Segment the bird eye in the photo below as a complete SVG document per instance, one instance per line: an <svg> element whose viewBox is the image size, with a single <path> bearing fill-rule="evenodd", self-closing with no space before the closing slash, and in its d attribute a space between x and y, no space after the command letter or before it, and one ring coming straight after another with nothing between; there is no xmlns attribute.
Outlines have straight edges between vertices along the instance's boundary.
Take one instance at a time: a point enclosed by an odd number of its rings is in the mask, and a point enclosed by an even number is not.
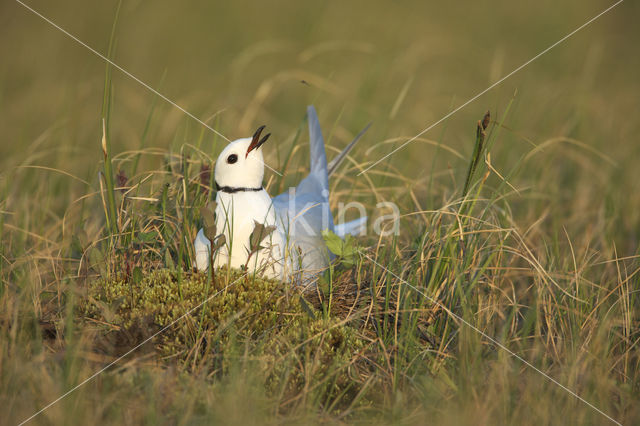
<svg viewBox="0 0 640 426"><path fill-rule="evenodd" d="M236 163L238 158L236 154L230 154L227 159L227 163L232 164Z"/></svg>

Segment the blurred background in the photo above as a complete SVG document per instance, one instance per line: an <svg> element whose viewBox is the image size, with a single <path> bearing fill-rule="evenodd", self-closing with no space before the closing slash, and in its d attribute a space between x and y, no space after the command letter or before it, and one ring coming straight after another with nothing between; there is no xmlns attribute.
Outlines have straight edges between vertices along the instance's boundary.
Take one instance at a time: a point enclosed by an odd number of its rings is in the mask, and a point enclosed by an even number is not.
<svg viewBox="0 0 640 426"><path fill-rule="evenodd" d="M332 207L351 200L363 202L373 222L378 201L395 202L403 216L398 239L361 238L360 247L375 248L379 261L416 284L433 283L451 309L468 308L470 321L626 425L639 417L640 188L640 54L640 4L627 0L363 175L358 173L610 6L614 0L402 2L360 1L122 1L89 1L24 0L28 5L105 56L115 23L113 61L231 139L249 136L263 123L272 135L264 150L267 164L286 175L282 180L269 170L264 179L272 195L297 181L308 168L305 106L316 105L331 159L369 122L374 123L331 182ZM226 141L115 68L112 72L110 135L112 161L104 161L101 145L106 62L14 0L0 1L0 385L0 403L18 423L111 360L92 353L92 343L75 337L92 329L74 315L74 296L111 265L116 270L137 261L146 273L161 265L182 275L199 221L199 209L212 194L204 176ZM602 423L600 414L451 320L438 321L429 333L442 339L441 352L381 328L384 339L375 337L386 357L375 372L386 385L367 384L384 402L375 417L384 424L431 423L437 411L442 424L549 424L570 418L576 423ZM280 412L244 390L241 377L226 388L206 374L182 374L183 369L147 370L132 361L132 375L104 374L40 418L51 423L141 423L142 416L153 425L167 412L174 423L197 423L200 409L228 424L231 415L266 421ZM487 179L481 190L470 192L474 223L463 245L460 201L476 138L476 125L491 110L487 164L480 164L475 180ZM355 279L350 268L341 275L359 288L361 271L379 291L394 283L366 262ZM136 188L126 199L119 190L104 190L98 177L112 162L118 186ZM313 402L298 424L342 418L322 417L325 408ZM122 245L116 247L105 217L111 213L121 221ZM401 355L387 370L387 348L396 348ZM135 245L150 261L127 257ZM155 227L164 234L140 232Z"/></svg>
<svg viewBox="0 0 640 426"><path fill-rule="evenodd" d="M295 1L255 2L162 1L124 1L117 22L114 61L232 139L246 136L263 123L272 134L266 161L275 168L281 167L309 103L317 106L331 152L344 146L368 121L374 124L352 156L363 165L370 164L612 4L604 1L472 2L299 2ZM640 132L639 27L640 5L628 0L423 136L443 146L417 141L372 170L370 177L379 178L376 170L401 174L424 200L422 207L436 208L459 188L472 151L476 121L490 108L493 119L501 120L507 104L514 99L503 136L492 149L492 165L505 176L517 166L511 182L529 202L512 205L525 224L549 208L559 224L570 226L575 211L595 221L602 208L616 209L615 234L627 252L637 248L639 214L636 163L640 158L637 137ZM27 203L37 197L53 215L62 215L71 200L88 189L81 181L64 182L65 191L55 191L60 182L46 171L16 167L30 165L47 166L66 171L97 187L96 173L100 166L101 112L106 63L16 2L7 0L0 4L0 168L4 199L10 192ZM154 148L178 151L183 144L198 141L204 127L169 104L158 99L144 148L140 142L155 96L138 83L114 69L111 132L113 153ZM106 55L118 2L45 1L31 0L29 5L98 51ZM207 129L198 146L214 159L223 142ZM143 159L149 169L159 167L153 157ZM300 167L307 165L303 148L299 156ZM396 193L386 193L385 198L401 197ZM353 177L354 186L366 179ZM11 187L20 178L20 189ZM56 193L56 198L38 196Z"/></svg>

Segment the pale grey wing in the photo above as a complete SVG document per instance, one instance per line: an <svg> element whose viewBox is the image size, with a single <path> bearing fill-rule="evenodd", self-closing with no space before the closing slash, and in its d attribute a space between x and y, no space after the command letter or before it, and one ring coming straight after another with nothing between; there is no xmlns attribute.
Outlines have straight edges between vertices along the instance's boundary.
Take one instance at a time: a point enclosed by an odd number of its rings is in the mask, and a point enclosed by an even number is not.
<svg viewBox="0 0 640 426"><path fill-rule="evenodd" d="M297 193L295 197L290 197L286 203L282 204L274 200L274 206L282 228L289 241L293 243L300 248L304 256L303 269L309 269L313 267L318 268L326 265L330 256L326 251L324 240L321 232L326 229L334 230L333 218L328 203L318 199L315 194L303 193Z"/></svg>
<svg viewBox="0 0 640 426"><path fill-rule="evenodd" d="M335 224L334 229L335 234L344 239L347 235L360 236L364 236L366 233L366 228L368 217L364 216L359 218L345 223Z"/></svg>
<svg viewBox="0 0 640 426"><path fill-rule="evenodd" d="M317 114L313 106L309 106L307 112L310 141L310 173L299 183L294 192L289 191L279 195L273 199L273 206L289 239L301 251L301 268L310 276L328 265L331 255L326 248L321 232L326 229L334 230L333 218L329 206L329 192L327 164L324 142Z"/></svg>
<svg viewBox="0 0 640 426"><path fill-rule="evenodd" d="M328 180L330 173L333 173L369 127L369 123L355 138L331 163L328 168L323 137L317 114L313 106L309 106L307 112L310 140L310 172L295 189L295 192L288 191L275 197L273 203L276 214L290 241L296 244L304 254L303 267L308 270L325 265L332 255L326 248L321 234L322 230L328 229L335 232L334 222L329 205L329 189ZM362 218L356 222L341 225L338 230L343 237L346 233L357 234L362 233L362 225L366 226L366 218Z"/></svg>
<svg viewBox="0 0 640 426"><path fill-rule="evenodd" d="M295 230L300 232L304 235L308 235L311 228L314 233L318 233L323 229L333 229L333 219L329 207L329 191L327 162L324 142L319 121L314 106L308 106L307 111L310 141L310 173L298 185L295 189L295 199L291 199L289 191L274 197L273 202L277 214L282 218L287 217L289 222L295 218L297 223L303 216L308 217L301 226L296 225Z"/></svg>
<svg viewBox="0 0 640 426"><path fill-rule="evenodd" d="M333 218L327 201L318 198L315 194L296 192L296 196L278 197L272 201L276 214L282 221L285 229L292 235L299 235L312 236L319 235L322 230L327 229L333 230L334 226L333 222Z"/></svg>
<svg viewBox="0 0 640 426"><path fill-rule="evenodd" d="M308 106L307 113L310 142L310 174L304 179L303 179L297 187L297 192L313 194L317 194L318 198L322 197L328 201L328 191L329 187L327 162L324 142L319 121L314 106Z"/></svg>
<svg viewBox="0 0 640 426"><path fill-rule="evenodd" d="M328 189L328 178L334 173L367 130L373 125L370 123L361 130L351 142L327 165L325 149L319 122L315 110L313 106L308 106L308 114L311 150L310 155L311 172L310 175L317 171L316 176L320 175L321 179L313 179L309 182L305 182L306 178L299 185L295 192L316 186L319 181L321 189ZM278 204L287 204L289 196L288 191L275 197L274 202ZM324 173L325 167L327 177L325 182L324 177Z"/></svg>

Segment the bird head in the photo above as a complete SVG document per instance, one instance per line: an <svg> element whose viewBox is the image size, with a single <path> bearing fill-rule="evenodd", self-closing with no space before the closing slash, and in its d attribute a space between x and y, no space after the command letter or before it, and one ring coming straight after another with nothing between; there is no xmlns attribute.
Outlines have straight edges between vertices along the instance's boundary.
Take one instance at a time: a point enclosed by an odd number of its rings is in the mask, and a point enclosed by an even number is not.
<svg viewBox="0 0 640 426"><path fill-rule="evenodd" d="M215 166L215 179L217 184L221 186L238 187L257 188L261 186L264 174L264 161L261 147L270 135L269 133L261 138L261 133L265 126L260 126L251 138L244 138L233 141L224 149L218 157Z"/></svg>

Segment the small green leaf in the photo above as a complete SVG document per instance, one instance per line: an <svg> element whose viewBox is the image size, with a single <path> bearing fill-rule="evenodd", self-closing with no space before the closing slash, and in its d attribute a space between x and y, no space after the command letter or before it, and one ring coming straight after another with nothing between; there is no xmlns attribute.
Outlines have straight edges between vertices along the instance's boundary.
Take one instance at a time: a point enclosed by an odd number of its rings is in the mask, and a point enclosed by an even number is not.
<svg viewBox="0 0 640 426"><path fill-rule="evenodd" d="M260 246L260 242L274 231L275 231L276 227L274 226L266 226L254 220L254 229L250 236L250 248L252 252L255 252L262 248L264 248Z"/></svg>
<svg viewBox="0 0 640 426"><path fill-rule="evenodd" d="M347 235L344 240L330 230L324 230L322 233L325 243L330 251L334 254L339 257L341 263L348 267L355 265L358 253L358 247L356 239L352 235Z"/></svg>
<svg viewBox="0 0 640 426"><path fill-rule="evenodd" d="M142 271L140 267L136 266L133 270L132 275L133 282L137 284L140 284L143 278L143 276Z"/></svg>
<svg viewBox="0 0 640 426"><path fill-rule="evenodd" d="M201 215L203 218L205 226L215 226L215 212L217 205L215 201L209 201L206 206L204 206L200 209Z"/></svg>
<svg viewBox="0 0 640 426"><path fill-rule="evenodd" d="M214 244L213 242L212 252L216 252L218 250L225 244L226 244L226 238L224 234L222 234L218 236L215 238Z"/></svg>
<svg viewBox="0 0 640 426"><path fill-rule="evenodd" d="M328 229L321 232L324 239L325 243L330 251L334 254L338 256L342 256L343 252L343 247L344 241L337 235L333 232Z"/></svg>
<svg viewBox="0 0 640 426"><path fill-rule="evenodd" d="M203 226L205 236L211 241L215 239L217 231L215 221L215 214L216 204L214 201L210 201L206 206L201 208L200 211L204 224L204 228Z"/></svg>
<svg viewBox="0 0 640 426"><path fill-rule="evenodd" d="M356 239L352 235L347 235L344 242L343 247L343 263L347 266L353 266L356 262L357 256L359 251Z"/></svg>
<svg viewBox="0 0 640 426"><path fill-rule="evenodd" d="M213 241L216 237L216 227L215 225L210 227L206 226L203 229L205 236L209 241Z"/></svg>

